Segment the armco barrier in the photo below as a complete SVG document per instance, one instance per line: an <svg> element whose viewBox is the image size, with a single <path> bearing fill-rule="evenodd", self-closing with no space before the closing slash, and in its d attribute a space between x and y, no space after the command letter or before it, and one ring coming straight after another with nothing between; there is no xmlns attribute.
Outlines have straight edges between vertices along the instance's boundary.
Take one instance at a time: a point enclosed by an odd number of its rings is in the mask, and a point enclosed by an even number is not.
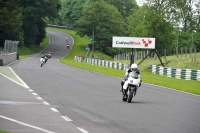
<svg viewBox="0 0 200 133"><path fill-rule="evenodd" d="M125 64L115 62L112 62L100 59L89 58L85 58L86 63L94 65L97 65L106 67L116 69L125 70L129 67L127 66L129 65ZM74 59L79 62L82 62L83 61L83 57L75 56L75 58Z"/></svg>
<svg viewBox="0 0 200 133"><path fill-rule="evenodd" d="M192 80L196 80L200 81L200 70L184 69L176 68L178 69L173 68L161 67L163 66L150 65L150 71L153 73L169 77L171 77L179 79Z"/></svg>

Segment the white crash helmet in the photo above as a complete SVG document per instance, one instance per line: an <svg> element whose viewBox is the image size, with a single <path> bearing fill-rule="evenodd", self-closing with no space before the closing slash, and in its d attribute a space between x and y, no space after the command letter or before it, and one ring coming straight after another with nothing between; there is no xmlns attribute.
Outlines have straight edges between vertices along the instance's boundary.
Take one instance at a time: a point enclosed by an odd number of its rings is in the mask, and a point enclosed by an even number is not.
<svg viewBox="0 0 200 133"><path fill-rule="evenodd" d="M132 64L131 66L131 70L134 71L136 71L138 67L138 65L136 64Z"/></svg>

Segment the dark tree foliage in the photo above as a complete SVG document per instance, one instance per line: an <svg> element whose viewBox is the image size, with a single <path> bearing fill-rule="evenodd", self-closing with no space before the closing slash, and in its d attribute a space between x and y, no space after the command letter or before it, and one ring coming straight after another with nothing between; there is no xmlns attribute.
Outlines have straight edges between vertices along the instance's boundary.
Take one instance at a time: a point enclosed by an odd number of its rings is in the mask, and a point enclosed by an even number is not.
<svg viewBox="0 0 200 133"><path fill-rule="evenodd" d="M85 1L86 0L64 0L66 1L62 1L62 7L59 14L60 14L61 18L62 24L67 26L69 27L73 27L75 21L79 19L81 17L83 9L84 9ZM54 24L56 24L55 21Z"/></svg>
<svg viewBox="0 0 200 133"><path fill-rule="evenodd" d="M22 6L23 4L23 26L22 26L24 33L24 44L25 46L29 46L33 44L35 44L39 45L42 41L44 38L46 33L45 30L46 25L45 20L44 22L45 17L51 18L59 16L58 15L58 11L61 7L60 1L58 0L25 0L27 1L23 1Z"/></svg>
<svg viewBox="0 0 200 133"><path fill-rule="evenodd" d="M126 34L126 32L124 26L124 21L121 15L115 6L111 5L106 2L102 0L102 1L92 3L90 6L88 6L83 10L82 15L78 21L76 21L75 26L76 33L81 36L86 36L84 35L93 36L93 32L94 34L95 46L95 50L97 50L97 49L103 52L106 52L106 48L103 46L104 42L104 41L111 40L112 38L112 36L122 36Z"/></svg>
<svg viewBox="0 0 200 133"><path fill-rule="evenodd" d="M23 34L21 26L22 26L22 7L20 5L20 0L0 0L0 46L3 47L4 45L5 40L15 40L20 41L20 44L24 43L23 42Z"/></svg>
<svg viewBox="0 0 200 133"><path fill-rule="evenodd" d="M5 40L15 40L20 41L20 45L21 47L23 43L25 46L36 45L34 44L39 45L42 41L46 35L45 28L46 27L45 18L54 18L58 16L58 12L61 7L61 5L60 0L0 0L0 46L3 46Z"/></svg>

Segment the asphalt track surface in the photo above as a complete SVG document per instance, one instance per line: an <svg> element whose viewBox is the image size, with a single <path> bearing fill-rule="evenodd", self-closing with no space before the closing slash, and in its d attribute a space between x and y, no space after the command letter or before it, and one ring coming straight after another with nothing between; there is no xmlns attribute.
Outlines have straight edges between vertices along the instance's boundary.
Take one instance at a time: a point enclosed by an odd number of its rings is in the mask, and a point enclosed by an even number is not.
<svg viewBox="0 0 200 133"><path fill-rule="evenodd" d="M120 81L121 79L75 68L61 64L58 60L68 54L70 50L66 48L66 42L65 40L66 34L49 30L48 33L51 39L49 46L40 54L29 59L18 61L10 65L10 66L15 72L30 88L25 88L12 82L0 75L0 84L5 89L0 89L0 129L5 129L14 133L23 132L30 133L39 131L40 132L44 132L46 130L59 133L110 133L200 133L200 97L160 87L143 83L136 96L131 103L123 102L120 92ZM39 59L41 55L50 51L54 54L52 57L43 67L40 67ZM25 123L39 127L45 130L40 130L19 124L1 117L2 115ZM72 47L73 39L69 37L70 47ZM62 116L66 116L67 120L63 120ZM50 104L50 105L43 104L44 101ZM38 95L41 99L37 99Z"/></svg>

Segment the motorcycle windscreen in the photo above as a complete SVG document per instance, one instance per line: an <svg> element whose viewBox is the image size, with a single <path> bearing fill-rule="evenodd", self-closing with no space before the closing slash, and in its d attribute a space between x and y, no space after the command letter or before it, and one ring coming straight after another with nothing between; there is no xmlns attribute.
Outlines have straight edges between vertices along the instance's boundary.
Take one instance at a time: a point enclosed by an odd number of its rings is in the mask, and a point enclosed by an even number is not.
<svg viewBox="0 0 200 133"><path fill-rule="evenodd" d="M140 81L139 74L134 71L132 72L130 72L129 75L130 79L129 77L129 84L130 84L134 85L139 86Z"/></svg>
<svg viewBox="0 0 200 133"><path fill-rule="evenodd" d="M130 76L134 79L138 79L139 78L139 74L134 71L133 71L129 73L129 77Z"/></svg>

